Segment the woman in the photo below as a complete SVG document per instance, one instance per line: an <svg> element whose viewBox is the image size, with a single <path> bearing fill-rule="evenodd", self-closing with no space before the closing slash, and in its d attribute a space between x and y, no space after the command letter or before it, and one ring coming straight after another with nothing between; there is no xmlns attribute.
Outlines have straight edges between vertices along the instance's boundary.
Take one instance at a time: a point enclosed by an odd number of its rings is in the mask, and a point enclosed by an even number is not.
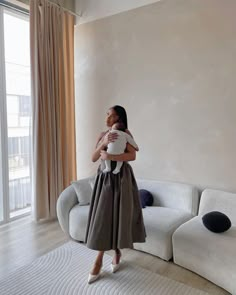
<svg viewBox="0 0 236 295"><path fill-rule="evenodd" d="M128 129L127 118L126 112L124 108L116 105L108 110L106 120L106 124L109 129L105 132L101 133L98 139L95 150L92 156L92 161L95 162L100 158L104 160L111 160L111 172L103 173L105 166L104 161L102 161L98 169L91 202L85 241L88 248L99 251L95 262L93 268L89 274L88 283L91 283L99 278L103 259L104 251L115 249L115 254L111 266L113 272L119 269L121 254L120 248L133 248L133 242L145 242L146 233L145 230L137 185L131 166L126 162L135 160L136 156L136 151L128 142L125 153L118 155L107 154L106 150L108 143L115 141L117 137L117 133L108 133L112 125L117 122L125 124L126 132L132 136ZM112 172L116 166L116 161L124 161L119 174L113 174Z"/></svg>

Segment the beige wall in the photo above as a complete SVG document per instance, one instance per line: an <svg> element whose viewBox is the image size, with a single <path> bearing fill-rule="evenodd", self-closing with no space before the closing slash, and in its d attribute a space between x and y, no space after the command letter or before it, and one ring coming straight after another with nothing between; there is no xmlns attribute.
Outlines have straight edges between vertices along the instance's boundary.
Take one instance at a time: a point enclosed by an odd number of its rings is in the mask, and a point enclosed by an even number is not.
<svg viewBox="0 0 236 295"><path fill-rule="evenodd" d="M114 104L124 105L128 111L129 127L140 147L136 161L131 163L137 177L176 181L195 184L201 188L210 187L236 191L236 31L236 0L167 0L75 27L75 71L77 122L77 164L79 177L90 175L95 171L96 165L90 161L97 134L105 128L104 118L107 108Z"/></svg>
<svg viewBox="0 0 236 295"><path fill-rule="evenodd" d="M126 0L122 1L114 0L76 0L75 4L76 6L76 11L81 13L82 15L81 17L77 19L77 23L83 23L91 21L97 19L112 15L139 7L152 3L156 2L161 0Z"/></svg>

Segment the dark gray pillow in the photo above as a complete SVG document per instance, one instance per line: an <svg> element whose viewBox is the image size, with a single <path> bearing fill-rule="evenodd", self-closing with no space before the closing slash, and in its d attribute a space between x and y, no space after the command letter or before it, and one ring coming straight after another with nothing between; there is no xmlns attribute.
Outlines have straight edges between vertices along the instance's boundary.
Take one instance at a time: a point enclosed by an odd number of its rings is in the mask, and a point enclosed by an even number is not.
<svg viewBox="0 0 236 295"><path fill-rule="evenodd" d="M224 213L216 211L212 211L204 215L202 218L203 223L206 228L211 231L215 233L221 233L227 231L231 226L231 222L229 218Z"/></svg>
<svg viewBox="0 0 236 295"><path fill-rule="evenodd" d="M145 208L147 206L152 206L153 202L153 198L152 194L148 191L144 189L140 189L139 191L140 199L142 207L143 208Z"/></svg>

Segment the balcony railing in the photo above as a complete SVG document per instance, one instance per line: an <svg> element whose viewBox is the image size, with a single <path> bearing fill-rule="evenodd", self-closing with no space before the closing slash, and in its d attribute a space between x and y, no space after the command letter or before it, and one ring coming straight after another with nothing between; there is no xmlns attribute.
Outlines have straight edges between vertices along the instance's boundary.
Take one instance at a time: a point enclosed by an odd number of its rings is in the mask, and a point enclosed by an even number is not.
<svg viewBox="0 0 236 295"><path fill-rule="evenodd" d="M11 213L18 210L28 208L26 207L31 207L31 194L32 196L31 188L31 184L30 177L22 177L17 179L11 180L9 180L9 191L10 211Z"/></svg>
<svg viewBox="0 0 236 295"><path fill-rule="evenodd" d="M30 173L30 154L16 154L14 155L9 155L9 196L10 214L13 216L26 212L22 209L29 209L29 211L31 207L32 191L32 187ZM16 215L16 210L18 212Z"/></svg>

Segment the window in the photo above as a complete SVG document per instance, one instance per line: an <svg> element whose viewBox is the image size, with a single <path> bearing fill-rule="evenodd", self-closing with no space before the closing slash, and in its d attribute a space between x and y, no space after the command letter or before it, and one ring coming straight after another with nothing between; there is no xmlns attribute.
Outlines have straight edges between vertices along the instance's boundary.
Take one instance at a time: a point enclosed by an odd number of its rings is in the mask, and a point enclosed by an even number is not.
<svg viewBox="0 0 236 295"><path fill-rule="evenodd" d="M19 12L14 12L0 5L0 77L1 75L0 84L0 151L1 149L0 161L0 223L5 223L14 218L30 212L31 208L32 185L31 174L31 135L30 131L31 119L30 66L29 35L29 17Z"/></svg>
<svg viewBox="0 0 236 295"><path fill-rule="evenodd" d="M22 117L30 117L31 111L31 101L29 96L19 96L19 116Z"/></svg>

